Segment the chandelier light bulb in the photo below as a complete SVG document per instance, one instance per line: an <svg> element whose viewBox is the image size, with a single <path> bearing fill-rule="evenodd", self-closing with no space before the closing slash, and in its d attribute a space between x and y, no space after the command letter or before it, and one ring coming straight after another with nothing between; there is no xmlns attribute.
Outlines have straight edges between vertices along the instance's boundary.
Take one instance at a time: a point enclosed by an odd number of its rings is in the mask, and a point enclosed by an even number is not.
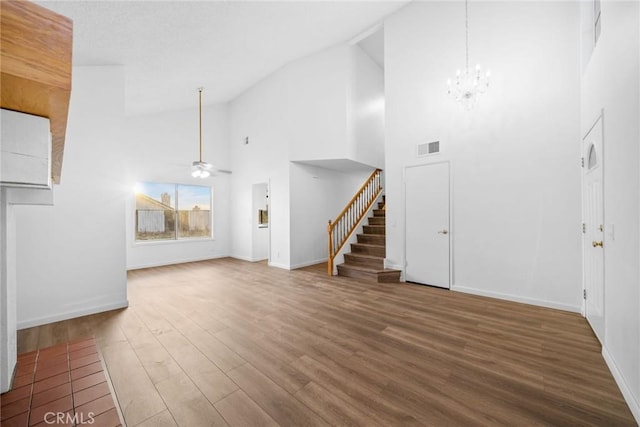
<svg viewBox="0 0 640 427"><path fill-rule="evenodd" d="M465 38L466 68L456 70L455 79L447 79L447 94L457 101L464 109L468 110L472 109L478 98L481 94L485 93L489 86L489 82L491 73L487 69L486 74L482 74L480 64L475 65L475 69L469 68L469 63L468 14L468 0L465 0Z"/></svg>
<svg viewBox="0 0 640 427"><path fill-rule="evenodd" d="M454 99L461 104L464 109L468 110L472 109L480 95L486 91L489 85L489 79L476 68L476 70L464 69L458 77L458 74L452 84L450 84L451 79L448 80L447 85L447 93Z"/></svg>

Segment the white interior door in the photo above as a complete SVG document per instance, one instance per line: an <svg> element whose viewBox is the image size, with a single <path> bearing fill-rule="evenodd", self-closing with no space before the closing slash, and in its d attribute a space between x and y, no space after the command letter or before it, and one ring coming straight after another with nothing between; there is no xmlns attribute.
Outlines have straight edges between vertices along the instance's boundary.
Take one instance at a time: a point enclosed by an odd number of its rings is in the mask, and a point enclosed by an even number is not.
<svg viewBox="0 0 640 427"><path fill-rule="evenodd" d="M406 245L405 251L406 257L405 280L418 283L446 288L450 288L450 239L449 206L449 163L438 163L428 165L407 168L405 177L406 223L405 239Z"/></svg>
<svg viewBox="0 0 640 427"><path fill-rule="evenodd" d="M583 140L583 157L584 161L582 185L583 211L583 239L584 253L583 268L584 284L586 293L585 310L586 317L600 341L604 343L604 223L603 190L603 137L602 118L601 116Z"/></svg>

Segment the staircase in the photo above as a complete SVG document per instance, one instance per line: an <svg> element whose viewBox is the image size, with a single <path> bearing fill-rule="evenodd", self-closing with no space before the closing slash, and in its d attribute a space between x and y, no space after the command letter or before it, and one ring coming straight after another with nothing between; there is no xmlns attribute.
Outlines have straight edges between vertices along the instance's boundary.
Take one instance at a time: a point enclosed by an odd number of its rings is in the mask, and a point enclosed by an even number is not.
<svg viewBox="0 0 640 427"><path fill-rule="evenodd" d="M385 202L383 197L383 201L378 203L378 208L373 210L373 216L368 218L368 225L363 225L363 234L357 234L357 243L351 243L351 252L344 255L345 262L337 266L338 275L343 276L369 280L376 282L399 282L401 272L398 270L384 269L384 260L386 252L385 231Z"/></svg>

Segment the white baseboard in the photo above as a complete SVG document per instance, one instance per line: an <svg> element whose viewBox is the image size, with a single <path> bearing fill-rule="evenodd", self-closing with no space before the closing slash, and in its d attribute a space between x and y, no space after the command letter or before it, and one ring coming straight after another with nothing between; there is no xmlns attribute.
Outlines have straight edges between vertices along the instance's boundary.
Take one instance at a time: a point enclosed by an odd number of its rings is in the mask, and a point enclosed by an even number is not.
<svg viewBox="0 0 640 427"><path fill-rule="evenodd" d="M129 265L127 266L127 270L133 270L156 267L179 264L193 262L203 261L228 257L230 255L221 253L220 253L199 257L193 257L177 259L173 259L168 261L152 262L139 264Z"/></svg>
<svg viewBox="0 0 640 427"><path fill-rule="evenodd" d="M274 267L283 269L287 270L291 270L292 268L288 265L275 262L268 262L269 267ZM231 258L237 259L249 262L263 261L261 260L255 260L249 257L242 256L236 255L231 255Z"/></svg>
<svg viewBox="0 0 640 427"><path fill-rule="evenodd" d="M283 264L272 262L271 261L268 265L272 267L280 268L282 269L289 270L291 269L290 266L286 265L287 264Z"/></svg>
<svg viewBox="0 0 640 427"><path fill-rule="evenodd" d="M453 285L450 290L466 293L500 299L539 306L572 312L581 313L581 306L574 306L550 301L518 296L496 292L483 290L459 285Z"/></svg>
<svg viewBox="0 0 640 427"><path fill-rule="evenodd" d="M55 315L32 319L25 320L17 322L17 329L19 330L42 325L89 315L128 307L128 300L125 300L102 305L61 313Z"/></svg>
<svg viewBox="0 0 640 427"><path fill-rule="evenodd" d="M231 258L237 259L249 262L255 262L264 261L268 259L266 258L256 258L243 256L235 255L230 255Z"/></svg>
<svg viewBox="0 0 640 427"><path fill-rule="evenodd" d="M383 263L385 268L389 269L404 270L404 266L397 264L394 263L387 258L384 258Z"/></svg>
<svg viewBox="0 0 640 427"><path fill-rule="evenodd" d="M618 368L612 356L609 352L606 346L602 345L602 355L619 388L637 423L640 425L640 404L631 391L626 382L623 375Z"/></svg>
<svg viewBox="0 0 640 427"><path fill-rule="evenodd" d="M300 268L305 266L312 265L318 263L323 262L323 260L314 261L307 263L303 263L292 266L285 264L272 261L267 263L269 266L283 269L287 270L291 270L296 268ZM247 257L232 255L231 257L236 259L245 260L243 261L253 262L258 261L250 259L252 258ZM326 263L326 258L324 260Z"/></svg>
<svg viewBox="0 0 640 427"><path fill-rule="evenodd" d="M326 263L329 259L325 257L325 258L296 264L291 266L290 268L291 270L305 267L322 263Z"/></svg>

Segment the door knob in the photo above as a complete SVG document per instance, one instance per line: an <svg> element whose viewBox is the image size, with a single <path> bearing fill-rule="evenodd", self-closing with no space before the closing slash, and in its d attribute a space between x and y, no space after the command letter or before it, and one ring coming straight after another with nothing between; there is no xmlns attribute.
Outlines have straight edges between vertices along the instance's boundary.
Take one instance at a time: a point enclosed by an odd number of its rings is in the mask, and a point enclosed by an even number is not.
<svg viewBox="0 0 640 427"><path fill-rule="evenodd" d="M592 244L593 247L603 247L603 241L593 241Z"/></svg>
<svg viewBox="0 0 640 427"><path fill-rule="evenodd" d="M437 234L446 234L444 235L448 234L448 230L442 230L437 232L439 233Z"/></svg>

